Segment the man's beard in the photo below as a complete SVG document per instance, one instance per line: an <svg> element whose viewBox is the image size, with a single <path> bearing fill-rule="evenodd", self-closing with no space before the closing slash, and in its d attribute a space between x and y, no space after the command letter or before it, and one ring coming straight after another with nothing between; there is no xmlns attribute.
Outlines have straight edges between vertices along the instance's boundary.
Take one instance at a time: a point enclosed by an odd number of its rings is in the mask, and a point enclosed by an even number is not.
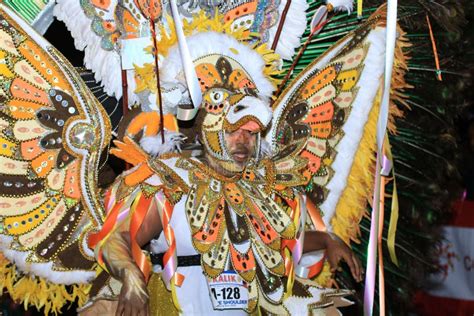
<svg viewBox="0 0 474 316"><path fill-rule="evenodd" d="M217 159L206 153L206 159L209 163L212 168L218 173L225 176L230 176L244 171L245 168L251 163L253 154L251 150L244 145L238 145L229 152L230 159L225 161ZM232 156L238 154L245 155L247 156L245 160L241 162L234 160Z"/></svg>
<svg viewBox="0 0 474 316"><path fill-rule="evenodd" d="M236 164L241 167L245 167L245 166L248 162L250 159L251 152L248 148L248 147L243 144L237 144L235 148L230 151L230 155L234 162Z"/></svg>

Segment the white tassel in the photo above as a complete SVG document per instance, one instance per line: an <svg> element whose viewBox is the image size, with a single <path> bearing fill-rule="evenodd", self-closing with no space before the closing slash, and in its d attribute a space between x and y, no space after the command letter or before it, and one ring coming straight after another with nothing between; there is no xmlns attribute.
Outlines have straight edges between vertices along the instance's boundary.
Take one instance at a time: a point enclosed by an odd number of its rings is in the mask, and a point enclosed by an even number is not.
<svg viewBox="0 0 474 316"><path fill-rule="evenodd" d="M175 132L165 130L165 141L163 144L161 134L154 136L145 137L140 140L140 145L144 151L151 155L156 157L162 155L166 153L175 152L181 152L181 146L186 138L183 134Z"/></svg>
<svg viewBox="0 0 474 316"><path fill-rule="evenodd" d="M352 12L353 8L353 0L327 0L327 5L331 5L333 7L333 11L337 12L338 11L345 11L349 14Z"/></svg>

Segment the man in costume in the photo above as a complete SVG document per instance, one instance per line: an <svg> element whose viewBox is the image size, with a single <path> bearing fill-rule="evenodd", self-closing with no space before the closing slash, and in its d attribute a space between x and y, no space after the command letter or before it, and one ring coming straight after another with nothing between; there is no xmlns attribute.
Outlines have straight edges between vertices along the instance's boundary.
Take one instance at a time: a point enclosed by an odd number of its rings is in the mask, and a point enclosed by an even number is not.
<svg viewBox="0 0 474 316"><path fill-rule="evenodd" d="M148 301L158 299L148 295L144 276L134 261L131 254L130 235L128 225L124 225L109 236L106 242L102 243L101 252L106 267L113 277L121 281L123 285L120 295L116 315L146 315L148 307ZM261 120L247 120L248 116L241 116L247 123L232 131L224 131L224 143L231 159L225 164L215 159L207 151L204 158L205 164L193 166L192 173L197 174L208 172L228 185L248 177L257 153L260 149L257 145L258 135L261 131ZM221 286L209 282L209 289L205 286L206 282L205 278L200 272L200 256L192 255L182 257L178 256L178 268L176 273L186 274L183 288L188 281L191 285L178 294L179 304L185 314L209 314L223 308L212 306L213 301L211 297L215 292L215 288L222 290L226 283ZM298 231L299 239L304 241L303 252L325 249L333 271L334 272L341 258L348 264L355 279L361 281L361 270L359 261L344 243L324 232L312 231L303 232ZM164 232L160 216L163 206L162 202L154 200L149 205L149 209L135 238L141 247ZM224 203L224 216L226 222L217 225L238 225L227 230L224 234L229 236L231 242L250 234L254 233L249 227L235 219L236 215L228 205ZM175 234L178 248L185 248L189 238L190 232L184 227L176 227ZM306 299L299 303L308 305L307 313L311 305L319 302L321 296L308 291ZM246 265L237 265L232 257L232 266L229 261L221 266L228 265L227 271L238 266L241 273L251 273L251 269L242 269ZM186 225L186 218L178 218L184 211L175 209L180 206L175 207L173 220L180 225ZM226 305L225 309L241 309L253 312L246 304L237 304L237 306ZM272 275L282 280L275 279L275 283L282 283L289 275L283 272L282 275ZM254 256L253 252L241 253L234 251L233 256ZM228 285L232 289L247 290L246 286L235 287L235 283ZM305 210L301 209L300 219L305 219ZM274 300L273 305L284 305L282 301ZM262 287L271 285L263 285L263 277L259 282ZM194 269L192 273L188 273L187 269ZM265 278L272 277L271 271ZM242 196L244 202L249 196ZM259 269L254 262L253 269ZM233 197L238 198L238 190ZM217 245L225 247L225 242ZM296 313L305 309L295 309ZM274 240L278 245L282 241ZM286 307L290 311L295 307ZM279 257L274 252L272 256ZM236 300L228 299L230 303ZM214 221L210 226L214 228ZM216 260L222 255L218 254ZM250 170L246 169L250 164ZM199 280L187 280L193 278ZM302 295L304 291L297 294ZM180 262L184 262L182 267Z"/></svg>
<svg viewBox="0 0 474 316"><path fill-rule="evenodd" d="M59 53L6 8L1 11L5 88L1 113L2 132L8 142L2 160L6 166L1 174L1 194L9 198L2 206L0 249L9 261L1 266L5 274L15 273L16 268L37 275L38 279L9 280L10 284L29 282L37 289L45 284L52 289L33 299L40 304L49 304L48 292L65 293L65 285L72 285L75 294L56 300L53 309L78 296L84 301L86 292L90 302L122 298L118 313L131 313L134 306L144 307L148 297L145 286L149 280L151 313L208 314L224 310L228 313L306 314L317 307L323 313L341 305L347 292L320 288L308 279L322 262L311 256L303 256L303 250L329 248L328 257L334 268L342 257L351 267L355 278L360 279L359 264L346 247L321 231L334 229L347 243L357 236L358 223L365 209L365 193L353 195L354 177L363 188L370 186L358 175L360 170L371 170L372 160L354 157L359 153L371 155L374 142L373 131L378 112L378 93L383 72L385 19L383 8L303 70L275 100L270 101L279 81L271 76L279 73L280 57L264 43L257 41L244 25L256 21L262 39L273 37L277 25L258 18L266 11L276 15L277 7L249 7L246 2L223 8L225 15L199 11L184 27L188 37L180 36L179 17L159 19L168 23L160 29L159 45L154 47L155 61L162 57L159 73L153 64L136 65L132 73L134 98L140 101L143 110L124 129L111 152L132 165L106 192L104 202L96 187L100 153L110 139L111 128L106 113L72 68ZM151 20L154 31L156 12L147 6L136 10L119 5L115 16L127 27ZM188 119L197 109L190 103L201 107L190 130L178 126L177 119ZM193 146L197 134L202 153L185 151L184 133ZM154 274L150 278L152 267L141 247L149 242ZM140 36L142 30L138 28L125 30ZM157 107L162 111L148 111Z"/></svg>

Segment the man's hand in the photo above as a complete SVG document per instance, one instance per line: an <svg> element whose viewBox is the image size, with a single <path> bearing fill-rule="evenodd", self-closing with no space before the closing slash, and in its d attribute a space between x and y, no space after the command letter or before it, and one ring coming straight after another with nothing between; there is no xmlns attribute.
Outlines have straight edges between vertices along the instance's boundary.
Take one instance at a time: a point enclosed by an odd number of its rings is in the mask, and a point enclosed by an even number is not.
<svg viewBox="0 0 474 316"><path fill-rule="evenodd" d="M119 297L119 301L118 306L116 312L116 316L149 316L148 306L149 306L148 302L149 298L145 282L141 273L133 270L125 272L125 276L122 287Z"/></svg>
<svg viewBox="0 0 474 316"><path fill-rule="evenodd" d="M352 275L357 282L361 282L363 278L362 277L362 273L361 264L359 260L348 246L340 239L338 237L332 238L332 236L328 234L328 237L326 241L326 254L331 268L331 272L335 273L339 266L341 259L345 261L349 267L351 271Z"/></svg>

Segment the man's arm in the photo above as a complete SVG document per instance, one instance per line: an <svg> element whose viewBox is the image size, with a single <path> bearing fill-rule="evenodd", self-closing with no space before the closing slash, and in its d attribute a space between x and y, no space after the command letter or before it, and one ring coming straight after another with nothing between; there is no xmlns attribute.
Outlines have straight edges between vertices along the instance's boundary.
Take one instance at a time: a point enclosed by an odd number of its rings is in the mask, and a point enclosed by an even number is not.
<svg viewBox="0 0 474 316"><path fill-rule="evenodd" d="M305 231L304 240L303 251L304 253L313 251L322 250L327 248L328 241L327 239L331 237L326 232L318 231Z"/></svg>
<svg viewBox="0 0 474 316"><path fill-rule="evenodd" d="M335 272L342 258L348 265L355 280L360 282L362 279L362 272L361 265L358 258L354 254L350 248L341 240L335 236L334 238L328 233L320 231L305 231L303 250L304 253L318 250L326 249L326 254L331 268L331 272Z"/></svg>
<svg viewBox="0 0 474 316"><path fill-rule="evenodd" d="M117 316L148 315L148 293L144 276L134 261L131 253L130 238L127 221L118 229L112 233L103 245L101 249L104 262L110 274L115 278L121 281L123 285L120 294L118 307L116 313ZM136 237L137 243L141 246L146 244L161 233L162 227L157 204L153 201L139 230Z"/></svg>

